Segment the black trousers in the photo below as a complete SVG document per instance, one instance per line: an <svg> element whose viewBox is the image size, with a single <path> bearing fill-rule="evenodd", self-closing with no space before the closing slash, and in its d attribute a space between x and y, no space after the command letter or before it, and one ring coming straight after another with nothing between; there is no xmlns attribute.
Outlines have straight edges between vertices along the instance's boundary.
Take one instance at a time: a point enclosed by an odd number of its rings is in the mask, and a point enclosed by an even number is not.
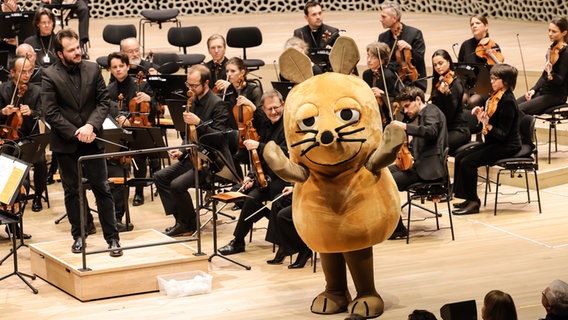
<svg viewBox="0 0 568 320"><path fill-rule="evenodd" d="M71 233L74 238L79 238L81 234L80 223L80 203L79 198L80 182L78 179L78 158L85 155L99 154L104 153L93 143L89 144L79 143L77 151L71 154L61 153L56 154L63 186L65 207L71 227ZM96 200L98 213L105 240L109 242L113 239L120 239L116 226L113 200L108 181L106 161L103 157L95 160L84 161L82 167L84 175L88 180Z"/></svg>
<svg viewBox="0 0 568 320"><path fill-rule="evenodd" d="M47 186L47 172L48 172L46 159L45 157L45 153L43 153L39 161L33 164L34 166L34 172L33 176L35 193L36 197L40 196L46 190Z"/></svg>
<svg viewBox="0 0 568 320"><path fill-rule="evenodd" d="M280 211L290 206L292 202L292 195L290 194L279 199L273 202L271 208L270 213L268 218L269 220L265 240L272 243L276 244L282 247L283 243L281 236L281 226L278 221L278 215Z"/></svg>
<svg viewBox="0 0 568 320"><path fill-rule="evenodd" d="M532 97L530 101L526 101L525 97L523 96L517 99L518 106L520 110L526 114L533 115L539 115L543 113L547 109L553 106L562 104L566 102L566 96L560 95L555 95L549 94L541 95L537 93Z"/></svg>

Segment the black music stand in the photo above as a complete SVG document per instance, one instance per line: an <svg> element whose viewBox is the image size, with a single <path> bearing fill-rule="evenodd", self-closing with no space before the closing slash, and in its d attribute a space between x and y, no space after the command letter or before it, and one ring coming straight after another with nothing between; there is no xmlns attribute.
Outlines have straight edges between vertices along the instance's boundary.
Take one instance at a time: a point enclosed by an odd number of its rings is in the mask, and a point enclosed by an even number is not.
<svg viewBox="0 0 568 320"><path fill-rule="evenodd" d="M458 77L463 84L466 91L471 94L475 93L478 94L488 94L492 91L490 82L489 71L489 66L485 64L463 63L455 63L455 71Z"/></svg>
<svg viewBox="0 0 568 320"><path fill-rule="evenodd" d="M183 119L183 114L186 110L187 100L166 99L166 101L175 129L185 136L186 124Z"/></svg>
<svg viewBox="0 0 568 320"><path fill-rule="evenodd" d="M0 12L0 38L10 38L17 37L17 43L19 44L23 43L26 38L35 34L36 32L35 26L33 24L33 19L35 12L31 11L24 11L20 12Z"/></svg>
<svg viewBox="0 0 568 320"><path fill-rule="evenodd" d="M282 96L285 101L287 97L287 96L292 89L295 85L295 83L283 81L271 81L271 86L272 84L273 89L277 90Z"/></svg>
<svg viewBox="0 0 568 320"><path fill-rule="evenodd" d="M331 49L311 48L313 49L308 49L308 56L313 63L322 69L323 73L324 72L332 71L329 59L329 54L330 56Z"/></svg>
<svg viewBox="0 0 568 320"><path fill-rule="evenodd" d="M1 154L0 157L1 166L3 167L3 174L7 174L9 178L7 182L0 186L3 195L8 195L8 198L0 200L4 204L0 212L0 224L5 224L9 226L8 233L12 243L11 252L1 261L4 262L9 256L13 255L14 264L14 268L13 272L0 278L1 281L11 276L18 276L36 295L39 291L33 287L24 277L25 276L35 280L35 275L29 275L18 271L18 263L16 238L16 234L10 231L17 228L18 223L21 223L21 218L25 205L25 200L20 195L20 190L25 179L29 171L29 164L25 162L5 154ZM18 213L14 212L16 200L18 203Z"/></svg>
<svg viewBox="0 0 568 320"><path fill-rule="evenodd" d="M166 104L169 106L166 101L169 99L183 100L186 96L187 89L185 83L187 79L186 75L179 75L175 74L171 75L161 74L163 75L149 75L147 78L148 83L151 87L155 93L156 100L162 104Z"/></svg>
<svg viewBox="0 0 568 320"><path fill-rule="evenodd" d="M5 50L1 50L0 53L0 82L4 82L7 80L10 73L8 67L8 62L9 52Z"/></svg>

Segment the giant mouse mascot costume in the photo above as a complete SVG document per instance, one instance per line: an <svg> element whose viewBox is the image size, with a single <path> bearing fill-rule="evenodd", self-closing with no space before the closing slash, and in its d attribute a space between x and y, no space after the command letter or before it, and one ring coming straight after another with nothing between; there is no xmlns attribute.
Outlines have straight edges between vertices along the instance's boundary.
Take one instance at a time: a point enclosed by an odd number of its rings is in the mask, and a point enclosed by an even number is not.
<svg viewBox="0 0 568 320"><path fill-rule="evenodd" d="M265 147L263 155L272 170L283 179L295 183L293 198L293 220L298 233L310 248L320 253L326 284L325 290L313 300L311 311L320 314L332 314L346 311L372 319L382 314L385 305L374 286L372 246L387 239L394 230L400 215L400 200L396 185L386 166L393 162L404 138L403 129L388 125L382 133L381 118L375 97L364 81L349 74L359 60L358 50L353 40L346 37L340 37L335 44L330 55L330 62L334 72L313 76L309 59L295 49L288 49L280 57L281 72L284 77L298 83L287 97L284 110L284 127L290 158L286 157L277 145L271 142ZM357 290L357 296L352 300L347 287L346 265Z"/></svg>

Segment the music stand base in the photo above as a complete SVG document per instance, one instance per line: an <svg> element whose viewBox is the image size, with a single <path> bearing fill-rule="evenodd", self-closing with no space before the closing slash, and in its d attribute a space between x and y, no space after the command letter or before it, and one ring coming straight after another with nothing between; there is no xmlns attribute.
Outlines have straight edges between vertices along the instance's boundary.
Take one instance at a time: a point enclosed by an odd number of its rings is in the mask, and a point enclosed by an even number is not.
<svg viewBox="0 0 568 320"><path fill-rule="evenodd" d="M13 272L1 278L0 277L0 281L1 281L11 276L17 275L15 276L17 276L31 289L34 294L38 294L38 290L29 283L23 276L28 277L32 280L35 280L36 276L34 275L30 275L16 271Z"/></svg>
<svg viewBox="0 0 568 320"><path fill-rule="evenodd" d="M251 270L251 266L243 264L239 262L221 254L217 252L214 252L208 259L208 260L210 263L215 256L222 258L228 261L238 265L246 269L247 270Z"/></svg>

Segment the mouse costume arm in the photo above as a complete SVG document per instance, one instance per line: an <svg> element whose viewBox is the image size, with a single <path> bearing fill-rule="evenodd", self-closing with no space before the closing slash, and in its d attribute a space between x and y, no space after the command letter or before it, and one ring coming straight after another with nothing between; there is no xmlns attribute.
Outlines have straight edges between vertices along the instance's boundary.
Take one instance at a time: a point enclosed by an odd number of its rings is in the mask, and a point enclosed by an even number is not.
<svg viewBox="0 0 568 320"><path fill-rule="evenodd" d="M272 141L270 141L264 146L263 157L274 173L284 180L290 182L302 183L306 181L309 175L309 171L303 167L290 161L286 156L278 145Z"/></svg>
<svg viewBox="0 0 568 320"><path fill-rule="evenodd" d="M392 125L387 125L383 133L382 139L379 146L369 158L365 166L367 169L375 174L379 174L381 169L393 163L402 145L406 135L404 130L391 124Z"/></svg>

